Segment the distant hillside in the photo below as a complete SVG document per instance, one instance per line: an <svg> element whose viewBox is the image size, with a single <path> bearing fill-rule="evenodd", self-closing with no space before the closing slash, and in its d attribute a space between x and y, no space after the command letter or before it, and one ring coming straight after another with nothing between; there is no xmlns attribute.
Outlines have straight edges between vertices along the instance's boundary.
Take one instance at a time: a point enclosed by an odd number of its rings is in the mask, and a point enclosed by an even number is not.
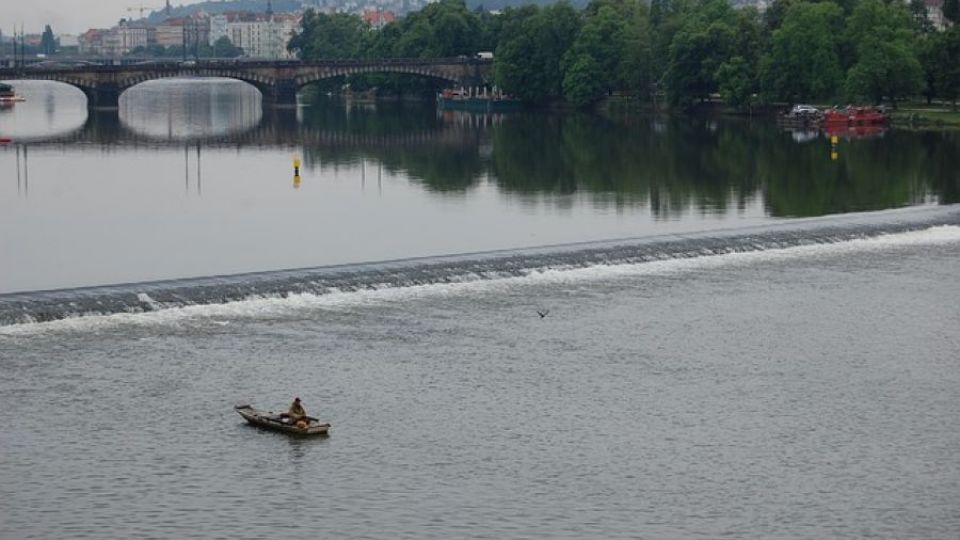
<svg viewBox="0 0 960 540"><path fill-rule="evenodd" d="M538 5L543 6L555 4L559 0L466 0L468 9L474 10L479 7L487 11L502 10L508 7L518 7L526 5ZM577 9L583 9L589 2L589 0L568 0L571 5Z"/></svg>
<svg viewBox="0 0 960 540"><path fill-rule="evenodd" d="M179 17L190 15L202 10L213 15L229 11L240 11L263 12L267 10L267 0L209 0L205 2L173 7L170 16ZM404 9L417 10L426 4L428 0L341 0L340 5L349 3L351 7L367 5L373 8L391 9L401 15ZM465 0L469 10L480 8L489 11L534 4L543 6L556 3L558 0ZM273 8L274 12L295 12L307 8L335 4L329 0L273 0ZM154 24L161 22L168 16L160 9L150 14L148 21ZM571 5L579 9L585 7L590 0L570 0Z"/></svg>
<svg viewBox="0 0 960 540"><path fill-rule="evenodd" d="M173 6L170 16L175 17L180 17L193 14L202 11L212 14L217 14L229 11L239 11L266 12L268 0L212 0L204 2L186 5ZM294 12L299 11L304 3L299 0L273 0L273 8L274 12ZM161 23L167 16L163 10L152 12L147 18L150 23Z"/></svg>

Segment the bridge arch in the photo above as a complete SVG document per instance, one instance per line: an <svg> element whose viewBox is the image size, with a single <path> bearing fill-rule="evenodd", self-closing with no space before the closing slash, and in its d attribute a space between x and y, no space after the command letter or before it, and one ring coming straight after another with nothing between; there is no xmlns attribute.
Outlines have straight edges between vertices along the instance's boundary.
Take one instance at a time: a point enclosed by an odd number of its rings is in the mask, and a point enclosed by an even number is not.
<svg viewBox="0 0 960 540"><path fill-rule="evenodd" d="M195 69L190 71L174 72L164 71L140 73L118 82L119 93L117 98L126 91L141 84L152 81L177 78L194 78L227 79L243 82L257 89L265 99L270 97L273 89L276 85L276 81L255 73L248 73L232 70Z"/></svg>

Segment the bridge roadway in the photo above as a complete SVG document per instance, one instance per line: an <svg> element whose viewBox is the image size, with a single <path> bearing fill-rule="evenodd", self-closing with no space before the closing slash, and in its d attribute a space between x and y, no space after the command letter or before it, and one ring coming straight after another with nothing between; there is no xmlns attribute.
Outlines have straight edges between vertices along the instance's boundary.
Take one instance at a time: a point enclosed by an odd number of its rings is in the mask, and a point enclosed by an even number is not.
<svg viewBox="0 0 960 540"><path fill-rule="evenodd" d="M211 60L192 62L151 62L129 65L96 65L36 64L13 69L0 69L0 80L47 80L65 83L78 88L86 94L89 108L118 108L120 95L127 89L146 81L176 77L218 77L235 79L249 83L262 93L264 106L295 106L298 91L304 86L324 79L370 73L403 73L442 80L454 86L476 86L490 82L493 60L474 58L416 59L391 59L361 60L275 61Z"/></svg>

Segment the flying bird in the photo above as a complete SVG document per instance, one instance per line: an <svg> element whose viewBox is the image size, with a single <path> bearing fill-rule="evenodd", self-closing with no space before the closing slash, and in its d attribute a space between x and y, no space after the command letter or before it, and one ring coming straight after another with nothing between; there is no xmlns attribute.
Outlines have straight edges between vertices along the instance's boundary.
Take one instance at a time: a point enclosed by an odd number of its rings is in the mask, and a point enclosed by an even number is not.
<svg viewBox="0 0 960 540"><path fill-rule="evenodd" d="M549 315L549 310L537 310L537 314L539 315L541 319L545 317L548 313Z"/></svg>

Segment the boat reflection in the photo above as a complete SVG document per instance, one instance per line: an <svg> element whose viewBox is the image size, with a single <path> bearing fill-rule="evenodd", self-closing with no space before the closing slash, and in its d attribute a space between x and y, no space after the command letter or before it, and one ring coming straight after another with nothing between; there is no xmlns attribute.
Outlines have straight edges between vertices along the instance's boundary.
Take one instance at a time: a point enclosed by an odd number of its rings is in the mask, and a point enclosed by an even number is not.
<svg viewBox="0 0 960 540"><path fill-rule="evenodd" d="M826 125L823 129L824 133L829 137L836 136L848 140L852 140L882 137L888 130L887 126L877 125L859 125L855 126L839 125Z"/></svg>

